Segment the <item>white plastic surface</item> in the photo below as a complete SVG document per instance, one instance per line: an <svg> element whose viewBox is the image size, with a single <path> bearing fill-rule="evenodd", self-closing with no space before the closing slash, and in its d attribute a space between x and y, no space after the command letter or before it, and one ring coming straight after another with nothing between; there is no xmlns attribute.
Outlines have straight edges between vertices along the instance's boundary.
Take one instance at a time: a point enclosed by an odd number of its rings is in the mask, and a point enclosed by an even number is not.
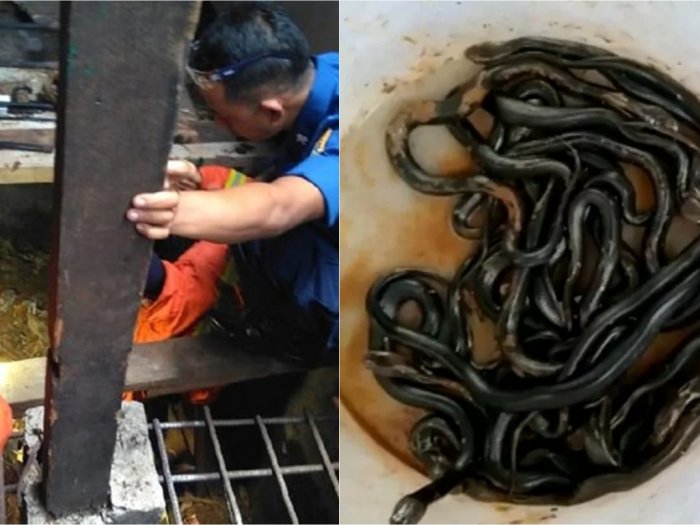
<svg viewBox="0 0 700 525"><path fill-rule="evenodd" d="M569 38L607 47L624 55L661 66L692 90L700 91L700 3L499 2L464 2L341 2L341 134L342 138L341 189L342 208L341 231L341 283L361 265L371 274L415 261L406 260L405 233L427 216L415 209L440 215L446 211L434 201L412 193L393 177L383 150L383 133L388 117L403 100L441 96L453 79L462 78L469 67L461 53L471 43L530 35ZM700 447L697 441L683 458L656 477L631 491L608 495L582 505L555 509L479 503L463 496L451 496L431 507L424 521L436 523L519 523L542 522L573 523L700 523ZM417 488L425 479L385 452L357 424L345 409L341 409L342 496L340 517L342 523L385 523L397 498ZM362 329L363 309L361 294L341 290L342 305L341 353L346 352L354 333ZM455 259L430 249L431 237L426 237L425 263L449 267ZM430 73L437 69L441 80L431 79Z"/></svg>

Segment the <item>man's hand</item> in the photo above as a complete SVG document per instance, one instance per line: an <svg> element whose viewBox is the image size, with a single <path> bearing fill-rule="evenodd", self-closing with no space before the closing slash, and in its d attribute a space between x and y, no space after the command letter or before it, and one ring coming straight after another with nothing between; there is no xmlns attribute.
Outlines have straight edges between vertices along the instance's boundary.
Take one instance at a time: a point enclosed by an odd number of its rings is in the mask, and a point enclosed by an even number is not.
<svg viewBox="0 0 700 525"><path fill-rule="evenodd" d="M201 175L194 164L185 160L172 160L167 163L165 189L170 189L182 191L200 189L202 180Z"/></svg>
<svg viewBox="0 0 700 525"><path fill-rule="evenodd" d="M155 240L159 240L167 238L170 234L171 227L176 215L179 201L179 195L178 191L167 190L155 193L149 193L136 195L132 200L132 207L126 212L127 219L135 223L135 227L141 234L150 239Z"/></svg>

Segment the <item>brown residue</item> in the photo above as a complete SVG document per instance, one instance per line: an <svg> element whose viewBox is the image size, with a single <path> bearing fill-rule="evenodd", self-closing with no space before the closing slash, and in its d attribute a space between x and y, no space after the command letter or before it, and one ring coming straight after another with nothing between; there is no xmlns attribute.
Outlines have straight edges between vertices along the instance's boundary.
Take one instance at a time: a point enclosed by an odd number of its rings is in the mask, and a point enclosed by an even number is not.
<svg viewBox="0 0 700 525"><path fill-rule="evenodd" d="M545 514L539 512L533 511L527 511L523 517L507 522L510 524L539 523L545 522L555 518L558 516L552 512Z"/></svg>
<svg viewBox="0 0 700 525"><path fill-rule="evenodd" d="M449 177L460 176L474 172L476 168L469 150L465 150L461 152L452 152L442 157L438 163L438 172L440 175Z"/></svg>
<svg viewBox="0 0 700 525"><path fill-rule="evenodd" d="M491 133L494 123L494 116L482 108L478 108L469 116L469 120L478 132L483 138L487 138Z"/></svg>
<svg viewBox="0 0 700 525"><path fill-rule="evenodd" d="M402 40L414 45L418 44L418 43L415 39L410 36L406 35L405 34L402 38Z"/></svg>
<svg viewBox="0 0 700 525"><path fill-rule="evenodd" d="M387 94L393 92L396 88L397 87L396 83L389 83L385 81L383 84L381 91L382 93L386 93Z"/></svg>
<svg viewBox="0 0 700 525"><path fill-rule="evenodd" d="M489 92L489 88L485 84L486 77L484 73L476 75L469 81L470 87L463 95L459 111L464 114L469 114L477 108L483 101Z"/></svg>
<svg viewBox="0 0 700 525"><path fill-rule="evenodd" d="M495 503L494 508L497 512L501 512L506 513L511 511L514 507L510 505L504 504L496 504Z"/></svg>
<svg viewBox="0 0 700 525"><path fill-rule="evenodd" d="M372 246L363 247L362 252L351 255L353 262L342 272L340 301L341 311L360 316L358 321L344 324L344 330L349 328L353 333L341 332L342 337L340 358L341 398L360 425L384 448L403 462L416 469L421 468L409 452L407 437L410 429L422 412L396 402L383 392L362 362L367 349L368 321L364 309L364 301L368 289L379 275L398 266L415 266L431 268L447 268L447 273L453 272L460 259L466 255L469 248L465 242L449 232L443 212L436 206L434 211L427 207L417 209L419 217L415 224L423 225L412 232L414 241L407 240L400 246L386 246L385 250L375 249L383 254L374 257ZM385 216L387 225L395 223L397 219ZM394 254L388 257L387 250L396 250ZM391 244L384 235L384 245ZM379 229L380 234L387 230ZM349 251L344 247L344 254ZM384 266L384 271L378 268Z"/></svg>
<svg viewBox="0 0 700 525"><path fill-rule="evenodd" d="M628 371L626 377L626 381L634 381L648 373L653 369L659 367L673 355L678 346L697 326L693 326L672 332L663 333L656 337L640 359L638 359Z"/></svg>
<svg viewBox="0 0 700 525"><path fill-rule="evenodd" d="M463 293L464 300L470 312L467 321L469 332L472 337L472 354L471 358L476 365L486 366L499 361L501 356L501 351L496 340L496 328L495 324L478 310L478 305L475 298L471 292Z"/></svg>
<svg viewBox="0 0 700 525"><path fill-rule="evenodd" d="M411 427L422 412L400 404L383 392L362 362L367 349L368 321L364 306L367 290L379 276L400 266L414 266L439 270L446 275L452 274L459 263L474 247L451 232L449 223L453 199L415 195L419 202L412 208L410 235L407 226L407 218L404 214L385 210L377 210L378 227L373 235L368 235L362 246L348 246L353 226L341 217L341 241L345 264L342 270L340 304L344 319L341 335L340 367L341 399L361 427L392 455L414 468L419 469L419 465L409 452L407 437ZM368 146L359 144L352 150L355 154ZM381 177L389 177L385 172ZM358 170L349 168L354 173Z"/></svg>
<svg viewBox="0 0 700 525"><path fill-rule="evenodd" d="M340 302L341 308L346 307L356 307L364 304L364 300L367 292L372 281L364 269L371 266L371 256L366 251L354 256L354 261L347 270L344 270L340 287Z"/></svg>
<svg viewBox="0 0 700 525"><path fill-rule="evenodd" d="M347 155L352 156L357 166L353 171L353 177L357 177L361 179L362 183L365 188L373 188L376 184L376 169L368 160L367 144L363 142L351 146L348 141L345 140L341 142L341 151L343 151L343 156ZM345 177L341 177L341 199L346 181L349 180ZM341 213L341 220L344 218ZM341 161L342 164L342 156Z"/></svg>
<svg viewBox="0 0 700 525"><path fill-rule="evenodd" d="M675 258L680 252L697 238L700 233L700 225L686 219L680 215L673 218L666 237L665 250L667 254L670 258Z"/></svg>
<svg viewBox="0 0 700 525"><path fill-rule="evenodd" d="M371 374L363 365L363 358L367 349L367 328L365 320L361 327L353 333L348 344L344 345L340 357L340 398L361 427L383 448L403 462L415 469L420 469L420 465L410 453L407 436L412 426L423 412L394 401L380 388ZM352 279L343 279L340 288L346 292L341 294L341 306L359 295L363 298L366 290Z"/></svg>
<svg viewBox="0 0 700 525"><path fill-rule="evenodd" d="M636 165L624 163L620 163L626 175L629 179L634 187L636 199L636 208L639 212L654 209L656 200L654 192L654 188L652 180L648 172Z"/></svg>

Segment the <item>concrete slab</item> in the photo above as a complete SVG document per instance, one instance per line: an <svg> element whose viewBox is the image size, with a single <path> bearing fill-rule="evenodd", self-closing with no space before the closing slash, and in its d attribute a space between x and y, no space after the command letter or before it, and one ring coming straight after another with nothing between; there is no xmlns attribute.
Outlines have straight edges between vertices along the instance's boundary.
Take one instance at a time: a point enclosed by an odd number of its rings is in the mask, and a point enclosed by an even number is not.
<svg viewBox="0 0 700 525"><path fill-rule="evenodd" d="M50 516L44 507L40 497L41 469L36 458L43 434L43 407L30 409L25 414L25 434L27 465L20 487L28 524L97 524L160 523L165 511L165 502L162 488L159 483L148 435L147 421L143 404L136 402L124 402L121 409L116 415L118 423L117 438L110 478L110 503L104 507L57 518Z"/></svg>

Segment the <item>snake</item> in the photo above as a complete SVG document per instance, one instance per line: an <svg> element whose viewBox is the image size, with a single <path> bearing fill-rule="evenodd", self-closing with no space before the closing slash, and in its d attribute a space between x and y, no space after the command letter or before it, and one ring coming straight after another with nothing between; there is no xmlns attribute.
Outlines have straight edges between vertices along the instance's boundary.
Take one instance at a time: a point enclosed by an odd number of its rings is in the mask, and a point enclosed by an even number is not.
<svg viewBox="0 0 700 525"><path fill-rule="evenodd" d="M449 201L453 209L449 227L456 236L476 244L450 273L420 266L423 261L402 261L406 266L380 274L367 291L365 305L370 327L365 364L387 396L425 412L407 434L408 448L430 479L399 500L391 514L390 523L417 523L435 502L459 490L480 499L555 505L577 504L608 493L633 488L680 457L700 433L700 237L693 238L678 255L667 253L668 231L676 217L700 225L700 99L668 74L595 45L559 39L529 36L501 42L485 42L469 47L463 56L478 68L434 99L406 99L388 120L383 141L392 175L414 191ZM423 169L414 156L411 134L421 126L444 126L471 158L463 172L446 176ZM658 335L681 329L687 332L660 364L640 374L637 370ZM489 364L477 363L472 330L474 317L493 326L497 352ZM472 121L477 111L490 114L492 129L478 131ZM653 204L640 207L639 183L650 187ZM642 171L641 179L630 179L628 164ZM405 314L409 303L417 313L411 318ZM642 245L627 239L633 231Z"/></svg>

